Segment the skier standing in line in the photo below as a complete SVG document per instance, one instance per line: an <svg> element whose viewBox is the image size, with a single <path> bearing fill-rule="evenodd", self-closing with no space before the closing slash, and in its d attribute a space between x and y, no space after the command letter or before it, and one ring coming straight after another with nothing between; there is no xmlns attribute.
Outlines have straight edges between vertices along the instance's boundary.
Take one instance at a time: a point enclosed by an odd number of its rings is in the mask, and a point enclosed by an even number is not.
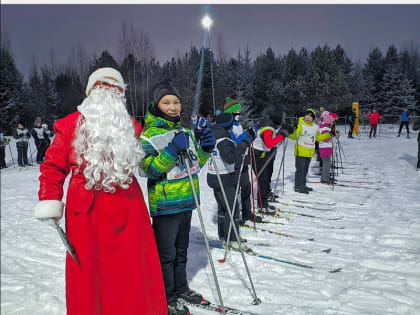
<svg viewBox="0 0 420 315"><path fill-rule="evenodd" d="M9 145L10 139L5 137L3 133L4 132L0 132L0 169L7 168L6 162L5 159L5 147Z"/></svg>
<svg viewBox="0 0 420 315"><path fill-rule="evenodd" d="M146 205L135 175L144 153L136 137L140 134L142 127L126 112L125 85L121 74L113 68L100 68L90 75L86 89L86 97L76 111L57 121L54 125L56 136L46 153L46 158L40 167L40 177L39 202L35 208L35 218L47 220L60 220L63 214L64 204L62 200L64 183L68 173L72 173L67 192L65 217L67 238L74 249L77 259L67 254L66 261L66 306L68 315L95 314L107 315L124 314L164 315L168 312L157 249Z"/></svg>
<svg viewBox="0 0 420 315"><path fill-rule="evenodd" d="M16 144L18 155L18 163L19 167L32 166L32 164L28 163L28 155L27 157L28 152L29 140L31 136L29 131L24 126L24 122L19 122L17 127L14 131L13 138L17 139Z"/></svg>
<svg viewBox="0 0 420 315"><path fill-rule="evenodd" d="M348 138L354 138L353 135L353 131L356 119L356 110L354 107L351 112L347 117L347 121L349 122L350 127L348 135Z"/></svg>
<svg viewBox="0 0 420 315"><path fill-rule="evenodd" d="M409 138L409 123L410 115L407 107L406 106L401 114L400 121L401 119L401 121L398 134L397 137L400 137L403 126L405 125L407 132L407 138Z"/></svg>
<svg viewBox="0 0 420 315"><path fill-rule="evenodd" d="M307 194L314 189L306 186L306 179L311 159L314 155L315 151L315 141L324 141L331 138L331 134L327 132L321 135L318 127L314 122L316 115L315 109L308 108L303 117L298 118L298 125L295 131L289 135L290 139L296 140L295 148L294 152L295 156L295 165L296 169L295 176L295 191L297 192Z"/></svg>
<svg viewBox="0 0 420 315"><path fill-rule="evenodd" d="M268 205L268 201L271 188L271 180L275 158L273 157L266 167L266 169L261 172L262 168L271 155L276 154L277 147L289 134L287 130L279 128L282 122L282 115L273 111L265 118L264 118L256 124L256 138L254 142L255 153L256 169L256 173L259 177L259 188L261 196L261 202L259 211L266 214L275 214L275 210L269 210Z"/></svg>
<svg viewBox="0 0 420 315"><path fill-rule="evenodd" d="M333 153L332 138L325 140L319 142L319 150L323 165L321 176L321 183L330 184L331 157ZM319 126L320 135L330 132L332 136L335 136L335 127L333 127L334 121L337 116L336 114L324 111Z"/></svg>
<svg viewBox="0 0 420 315"><path fill-rule="evenodd" d="M238 201L234 210L233 207L235 196L237 180L237 172L235 172L235 164L240 156L241 158L246 149L253 140L252 136L247 134L243 141L236 145L231 138L230 131L233 125L234 119L231 113L222 113L216 116L216 124L212 127L216 140L216 144L213 151L213 158L217 167L229 205L229 207L232 213L237 230L239 233L239 212ZM232 229L230 236L230 240L227 240L230 223L231 221L221 187L216 174L217 174L213 164L208 166L207 181L209 187L213 188L214 194L218 207L218 235L220 240L224 242L231 241L231 247L238 249L239 247L238 241Z"/></svg>
<svg viewBox="0 0 420 315"><path fill-rule="evenodd" d="M254 216L251 210L251 185L249 175L248 165L250 161L248 153L244 160L241 174L239 174L240 168L243 160L241 155L237 155L237 160L235 166L236 176L240 176L240 186L241 208L242 217L241 221L242 225L247 220L254 221ZM240 122L240 114L242 110L242 106L237 100L227 97L223 112L232 114L234 120L231 133L230 131L231 139L238 145L245 141L250 134L252 138L255 138L255 133L252 127L246 131L243 128ZM256 222L261 222L262 218L257 215L255 217ZM239 201L239 196L237 196L237 197Z"/></svg>
<svg viewBox="0 0 420 315"><path fill-rule="evenodd" d="M182 304L182 300L199 305L204 301L202 295L189 288L187 281L187 254L189 242L189 234L191 226L192 212L196 206L186 166L183 162L189 163L196 191L199 199L199 183L198 174L201 168L209 158L215 144L214 132L207 128L202 130L199 134L200 147L196 144L196 140L191 131L182 127L180 119L180 115L182 108L180 95L176 88L167 82L163 82L154 90L154 101L149 108L145 118L145 129L141 137L141 141L146 154L140 166L148 178L147 182L150 213L152 217L154 234L156 239L164 281L169 312L168 315L184 315L189 314L188 308Z"/></svg>
<svg viewBox="0 0 420 315"><path fill-rule="evenodd" d="M32 130L31 133L35 141L35 143L37 150L37 154L36 159L38 164L42 163L44 159L45 152L49 144L49 138L45 131L45 128L43 128L40 121L37 121L35 126Z"/></svg>

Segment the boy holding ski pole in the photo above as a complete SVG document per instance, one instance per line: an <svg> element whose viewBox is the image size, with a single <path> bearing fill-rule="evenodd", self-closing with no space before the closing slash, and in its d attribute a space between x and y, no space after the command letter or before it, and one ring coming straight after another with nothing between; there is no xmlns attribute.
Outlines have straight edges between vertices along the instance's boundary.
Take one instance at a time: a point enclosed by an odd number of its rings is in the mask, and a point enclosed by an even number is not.
<svg viewBox="0 0 420 315"><path fill-rule="evenodd" d="M220 240L227 243L230 241L232 247L238 249L239 247L238 241L233 233L230 234L230 240L227 240L230 223L230 217L228 213L229 210L224 199L221 186L222 182L226 195L227 201L232 212L236 229L239 231L239 215L238 204L232 210L235 198L237 178L235 171L235 164L238 158L242 156L246 149L253 139L251 135L247 135L241 143L236 145L229 135L234 121L232 114L228 113L222 113L216 116L216 124L211 127L216 139L216 144L213 151L213 156L217 169L211 164L208 169L207 180L208 185L214 190L214 195L218 205L218 235ZM217 173L218 171L221 178L221 184L218 180Z"/></svg>
<svg viewBox="0 0 420 315"><path fill-rule="evenodd" d="M187 169L183 161L189 164L195 188L199 199L199 184L198 173L209 158L215 144L214 132L207 128L202 130L199 134L199 147L192 132L181 125L180 116L182 108L180 95L176 88L165 81L157 87L154 93L154 101L149 108L145 118L145 130L140 138L146 154L140 165L148 178L149 211L152 217L154 233L158 249L164 281L169 312L168 315L189 315L188 309L181 300L200 305L203 300L202 295L189 288L186 275L187 254L191 224L192 212L196 207ZM184 159L180 156L187 152L188 158Z"/></svg>

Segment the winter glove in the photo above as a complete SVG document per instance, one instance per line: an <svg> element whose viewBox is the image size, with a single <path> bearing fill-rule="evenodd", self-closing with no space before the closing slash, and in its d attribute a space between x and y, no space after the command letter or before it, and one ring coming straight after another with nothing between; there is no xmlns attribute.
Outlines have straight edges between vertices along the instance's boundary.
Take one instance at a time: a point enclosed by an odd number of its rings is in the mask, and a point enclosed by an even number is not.
<svg viewBox="0 0 420 315"><path fill-rule="evenodd" d="M287 125L285 129L286 129L289 134L294 133L294 129L293 125Z"/></svg>
<svg viewBox="0 0 420 315"><path fill-rule="evenodd" d="M210 153L211 153L216 143L216 139L213 132L210 128L205 128L199 135L200 145L205 152Z"/></svg>
<svg viewBox="0 0 420 315"><path fill-rule="evenodd" d="M281 135L285 138L287 138L289 136L289 132L287 130L283 129L279 129L276 134L277 135Z"/></svg>
<svg viewBox="0 0 420 315"><path fill-rule="evenodd" d="M42 219L40 220L49 219L53 219L58 220L62 218L63 214L64 205L65 204L60 201L56 200L45 200L37 202L39 203L34 207L34 215L36 219Z"/></svg>
<svg viewBox="0 0 420 315"><path fill-rule="evenodd" d="M186 150L189 146L189 135L182 131L180 132L175 134L174 138L173 138L171 143L167 146L167 150L172 156L176 157L182 152Z"/></svg>
<svg viewBox="0 0 420 315"><path fill-rule="evenodd" d="M331 128L330 133L332 136L333 137L337 136L336 135L336 130L333 126L333 128Z"/></svg>
<svg viewBox="0 0 420 315"><path fill-rule="evenodd" d="M251 143L254 139L255 141L256 135L253 127L252 126L248 128L247 129L246 131L251 138L252 138Z"/></svg>

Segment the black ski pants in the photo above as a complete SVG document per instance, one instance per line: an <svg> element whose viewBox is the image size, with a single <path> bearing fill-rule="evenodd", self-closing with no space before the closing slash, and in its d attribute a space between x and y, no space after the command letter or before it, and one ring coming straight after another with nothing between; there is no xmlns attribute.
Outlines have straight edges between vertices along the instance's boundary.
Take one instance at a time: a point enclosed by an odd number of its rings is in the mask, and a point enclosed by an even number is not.
<svg viewBox="0 0 420 315"><path fill-rule="evenodd" d="M226 205L221 189L216 189L215 187L214 191L214 195L218 205L218 234L219 238L224 238L222 239L227 240L230 223L231 221L228 212L229 211ZM235 193L236 187L232 186L227 186L227 184L224 188L229 205L229 208L232 209L235 197ZM239 210L238 203L237 201L233 215L235 226L239 234ZM230 241L236 241L236 237L232 226L230 237Z"/></svg>
<svg viewBox="0 0 420 315"><path fill-rule="evenodd" d="M26 165L28 165L28 159L27 155L28 147L28 143L24 141L20 142L20 141L16 143L16 144L18 155L18 165L22 167Z"/></svg>
<svg viewBox="0 0 420 315"><path fill-rule="evenodd" d="M241 205L241 209L242 217L244 217L248 216L251 211L251 185L249 177L248 169L241 171L240 184L240 189ZM239 170L237 170L237 175L239 172Z"/></svg>
<svg viewBox="0 0 420 315"><path fill-rule="evenodd" d="M407 131L407 135L409 135L409 122L407 121L401 121L398 134L401 134L401 132L403 128L404 124L405 126Z"/></svg>
<svg viewBox="0 0 420 315"><path fill-rule="evenodd" d="M40 164L43 162L45 154L45 152L48 146L48 142L44 140L40 140L38 144L37 145L37 163Z"/></svg>
<svg viewBox="0 0 420 315"><path fill-rule="evenodd" d="M270 190L271 186L271 179L273 171L274 157L262 172L261 171L268 158L273 154L276 154L276 149L269 152L260 151L255 149L256 173L256 177L258 174L259 191L261 195L261 208L268 208L268 194ZM259 195L258 198L259 201Z"/></svg>
<svg viewBox="0 0 420 315"><path fill-rule="evenodd" d="M152 217L152 223L160 260L166 293L167 303L171 303L177 300L177 294L185 292L188 288L186 271L187 261L187 253L189 242L189 234L191 225L192 211L185 211L183 212Z"/></svg>
<svg viewBox="0 0 420 315"><path fill-rule="evenodd" d="M311 159L310 157L306 157L296 156L295 159L295 166L296 170L295 175L295 189L304 189L306 186L306 178L308 171Z"/></svg>

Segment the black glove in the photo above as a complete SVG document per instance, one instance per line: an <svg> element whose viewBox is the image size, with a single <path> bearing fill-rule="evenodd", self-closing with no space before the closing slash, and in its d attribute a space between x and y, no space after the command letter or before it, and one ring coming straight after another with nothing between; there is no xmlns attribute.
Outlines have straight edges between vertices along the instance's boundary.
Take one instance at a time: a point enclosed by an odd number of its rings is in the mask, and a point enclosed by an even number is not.
<svg viewBox="0 0 420 315"><path fill-rule="evenodd" d="M291 125L287 125L285 129L286 129L289 134L294 133L295 128L294 127L294 126L290 124Z"/></svg>
<svg viewBox="0 0 420 315"><path fill-rule="evenodd" d="M174 138L173 138L171 143L167 146L167 150L171 155L175 157L179 155L182 152L186 150L189 146L189 135L182 131L180 132L175 134Z"/></svg>
<svg viewBox="0 0 420 315"><path fill-rule="evenodd" d="M205 152L210 153L211 153L216 143L216 139L213 132L210 128L206 128L199 134L200 145Z"/></svg>
<svg viewBox="0 0 420 315"><path fill-rule="evenodd" d="M247 129L246 131L251 138L252 138L251 143L254 139L255 141L256 135L256 134L253 127L252 126L248 128Z"/></svg>
<svg viewBox="0 0 420 315"><path fill-rule="evenodd" d="M336 134L336 128L334 127L332 127L330 133L334 138Z"/></svg>
<svg viewBox="0 0 420 315"><path fill-rule="evenodd" d="M277 135L280 134L285 138L287 138L289 136L289 132L285 129L280 129L277 133Z"/></svg>

